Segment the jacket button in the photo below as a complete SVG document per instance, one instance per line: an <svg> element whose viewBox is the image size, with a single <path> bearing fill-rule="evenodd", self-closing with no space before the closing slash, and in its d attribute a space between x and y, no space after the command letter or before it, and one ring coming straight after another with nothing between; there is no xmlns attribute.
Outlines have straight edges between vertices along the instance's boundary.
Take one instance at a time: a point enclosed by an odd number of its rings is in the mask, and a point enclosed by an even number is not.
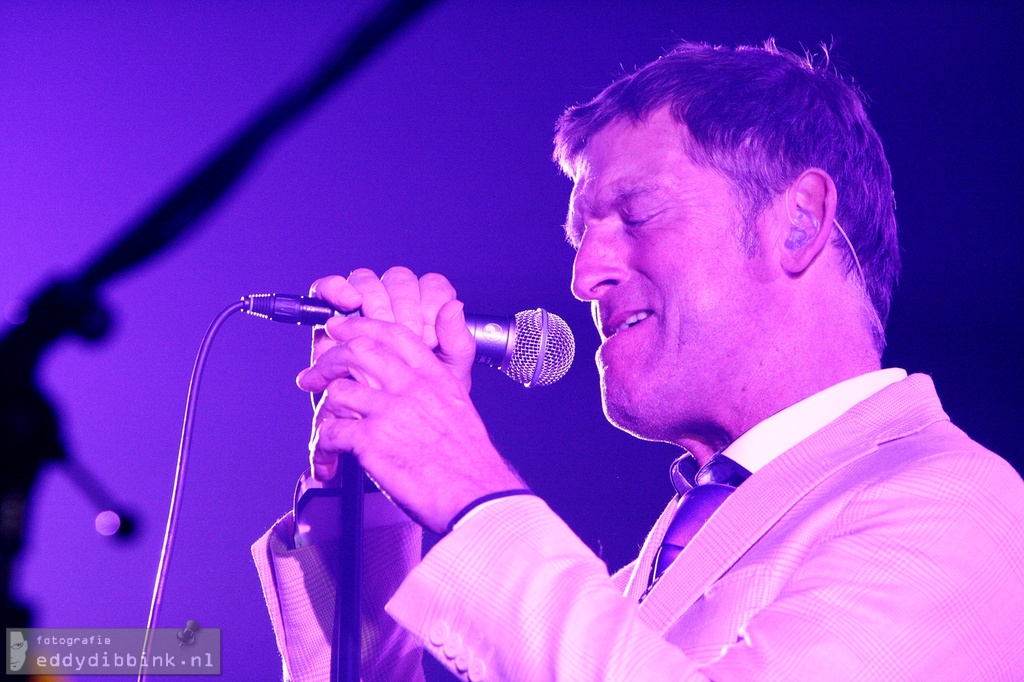
<svg viewBox="0 0 1024 682"><path fill-rule="evenodd" d="M430 642L436 646L442 646L448 638L449 633L449 629L447 625L444 621L438 621L430 628L429 635Z"/></svg>
<svg viewBox="0 0 1024 682"><path fill-rule="evenodd" d="M468 647L467 647L455 657L454 664L458 672L465 673L468 671L472 657Z"/></svg>
<svg viewBox="0 0 1024 682"><path fill-rule="evenodd" d="M446 657L450 659L456 658L463 650L463 644L461 636L457 633L452 633L444 644L443 648L443 652Z"/></svg>
<svg viewBox="0 0 1024 682"><path fill-rule="evenodd" d="M484 682L486 675L486 666L482 660L477 658L472 661L468 669L468 678L470 682Z"/></svg>

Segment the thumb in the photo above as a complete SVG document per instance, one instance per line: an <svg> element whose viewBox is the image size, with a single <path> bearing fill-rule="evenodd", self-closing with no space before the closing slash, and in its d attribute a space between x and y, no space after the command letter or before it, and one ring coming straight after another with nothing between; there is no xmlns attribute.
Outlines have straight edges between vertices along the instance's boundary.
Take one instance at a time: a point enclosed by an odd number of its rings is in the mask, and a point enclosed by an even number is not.
<svg viewBox="0 0 1024 682"><path fill-rule="evenodd" d="M476 344L466 324L463 303L457 299L446 303L439 309L435 325L438 342L436 353L439 358L462 383L468 391L471 383L470 373L476 354Z"/></svg>

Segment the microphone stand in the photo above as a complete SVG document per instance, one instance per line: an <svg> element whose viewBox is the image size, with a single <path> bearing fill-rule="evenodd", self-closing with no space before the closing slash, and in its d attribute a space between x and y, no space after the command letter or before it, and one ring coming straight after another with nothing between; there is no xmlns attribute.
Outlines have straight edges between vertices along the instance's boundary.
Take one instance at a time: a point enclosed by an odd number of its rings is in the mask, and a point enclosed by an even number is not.
<svg viewBox="0 0 1024 682"><path fill-rule="evenodd" d="M44 351L58 339L74 334L93 341L104 337L109 327L109 314L98 300L100 286L158 254L191 230L226 195L278 135L304 115L332 89L387 43L395 34L431 4L432 0L392 0L341 38L309 76L278 96L193 173L142 217L128 226L123 235L78 273L50 284L29 303L26 318L0 338L0 437L7 466L0 490L0 610L8 627L29 625L29 611L15 602L10 592L10 568L23 543L29 496L43 464L66 459L55 412L36 384L36 367ZM357 643L345 656L355 655L353 682L358 679L359 633L357 628L348 640ZM358 546L362 534L349 536ZM350 553L358 560L359 547ZM358 617L358 594L355 599Z"/></svg>
<svg viewBox="0 0 1024 682"><path fill-rule="evenodd" d="M340 502L340 521L341 537L332 639L332 647L330 679L334 682L358 682L360 678L361 646L361 569L363 514L363 484L365 475L354 454L342 454L340 464L341 491Z"/></svg>

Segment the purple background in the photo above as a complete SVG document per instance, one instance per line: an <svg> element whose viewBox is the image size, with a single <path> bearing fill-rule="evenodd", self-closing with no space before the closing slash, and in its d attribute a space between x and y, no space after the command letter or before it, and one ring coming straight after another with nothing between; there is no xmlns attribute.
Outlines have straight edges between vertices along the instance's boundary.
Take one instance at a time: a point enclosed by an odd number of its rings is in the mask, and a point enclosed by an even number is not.
<svg viewBox="0 0 1024 682"><path fill-rule="evenodd" d="M546 2L484 3L451 0L433 10L271 149L251 174L189 239L104 290L117 326L102 344L62 341L42 360L41 381L60 412L67 447L143 519L140 537L128 544L106 540L92 530L94 512L60 469L46 469L34 491L28 546L15 569L18 597L31 605L36 627L144 626L168 500L187 382L198 342L216 312L246 292L301 292L320 275L401 264L448 274L472 312L510 312L539 305L564 316L576 332L580 351L570 378L547 390L525 391L496 373L478 370L474 394L495 441L531 484L614 569L629 560L670 493L665 472L674 449L632 440L603 421L592 356L598 342L586 309L568 294L572 253L559 232L570 184L548 160L553 122L564 107L593 96L616 75L654 58L680 38L730 44L776 38L789 49L835 39L834 60L863 86L893 167L905 265L893 308L887 364L932 374L949 413L969 434L1021 467L1021 184L1021 16L1009 3L963 7L953 3L719 3L714 9L681 3ZM7 0L0 9L0 309L29 297L50 278L83 265L282 86L302 73L372 2L52 2ZM305 332L237 316L227 322L213 350L201 398L194 453L161 626L182 627L188 618L223 630L225 680L276 679L279 664L248 545L288 508L295 478L304 466L310 403L292 384L308 355Z"/></svg>

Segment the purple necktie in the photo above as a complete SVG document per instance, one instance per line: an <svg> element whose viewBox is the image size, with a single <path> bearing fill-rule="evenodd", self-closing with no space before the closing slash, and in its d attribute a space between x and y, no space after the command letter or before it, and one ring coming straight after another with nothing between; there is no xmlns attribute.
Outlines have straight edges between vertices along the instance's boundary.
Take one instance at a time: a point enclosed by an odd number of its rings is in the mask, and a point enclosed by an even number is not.
<svg viewBox="0 0 1024 682"><path fill-rule="evenodd" d="M693 456L688 453L674 461L671 468L671 478L680 498L676 511L653 563L649 581L648 591L714 512L735 489L741 483L750 476L750 472L735 462L721 454L715 454L708 463L699 468Z"/></svg>

